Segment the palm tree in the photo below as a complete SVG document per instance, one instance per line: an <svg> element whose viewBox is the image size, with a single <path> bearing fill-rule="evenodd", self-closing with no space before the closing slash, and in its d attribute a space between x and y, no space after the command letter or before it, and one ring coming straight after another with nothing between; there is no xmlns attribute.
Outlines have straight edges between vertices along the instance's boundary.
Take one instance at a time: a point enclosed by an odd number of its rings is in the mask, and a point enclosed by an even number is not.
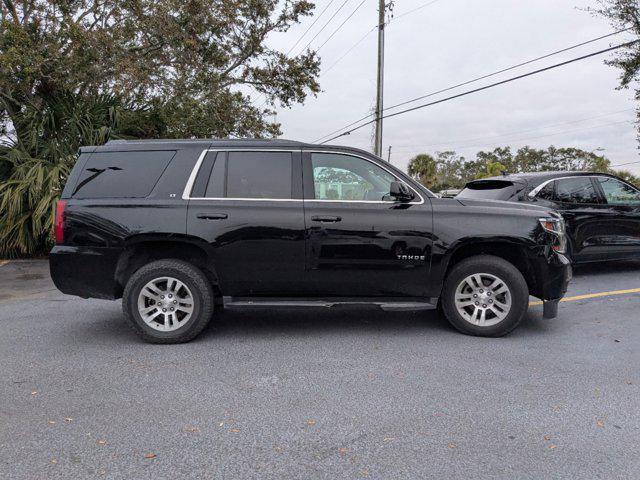
<svg viewBox="0 0 640 480"><path fill-rule="evenodd" d="M438 163L430 154L418 154L410 160L408 167L408 173L425 186L429 188L433 187L438 181L438 174L437 167Z"/></svg>
<svg viewBox="0 0 640 480"><path fill-rule="evenodd" d="M74 95L56 95L52 100L41 105L31 105L17 117L12 119L16 135L0 144L0 163L9 164L8 178L0 181L0 256L11 257L46 253L51 245L55 203L74 164L79 147L83 145L101 145L110 138L119 137L122 130L130 128L134 123L130 117L132 110L127 110L115 97L103 96L85 98Z"/></svg>

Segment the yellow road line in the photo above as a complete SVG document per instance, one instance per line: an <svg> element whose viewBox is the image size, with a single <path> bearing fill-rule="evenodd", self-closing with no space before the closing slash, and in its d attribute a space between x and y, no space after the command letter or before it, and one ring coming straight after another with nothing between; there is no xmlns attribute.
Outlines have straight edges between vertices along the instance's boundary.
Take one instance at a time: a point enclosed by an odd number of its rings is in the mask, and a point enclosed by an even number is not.
<svg viewBox="0 0 640 480"><path fill-rule="evenodd" d="M9 263L9 260L0 260L0 267L5 265Z"/></svg>
<svg viewBox="0 0 640 480"><path fill-rule="evenodd" d="M627 294L640 293L640 288L636 288L634 289L630 289L614 291L594 293L562 298L560 302L567 302L602 297L609 296L622 295ZM541 305L544 303L541 301L536 301L534 302L530 302L529 306Z"/></svg>

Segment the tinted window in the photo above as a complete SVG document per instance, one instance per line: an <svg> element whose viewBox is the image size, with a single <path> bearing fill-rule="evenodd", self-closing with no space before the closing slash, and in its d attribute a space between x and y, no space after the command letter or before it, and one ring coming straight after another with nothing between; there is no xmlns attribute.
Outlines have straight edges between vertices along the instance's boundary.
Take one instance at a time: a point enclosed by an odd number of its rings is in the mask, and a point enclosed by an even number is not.
<svg viewBox="0 0 640 480"><path fill-rule="evenodd" d="M220 153L217 158L211 172L206 189L206 193L205 196L211 198L221 198L225 197L224 186L225 188L226 166L226 156L224 153Z"/></svg>
<svg viewBox="0 0 640 480"><path fill-rule="evenodd" d="M207 152L203 160L191 191L191 197L197 198L204 197L209 179L218 153L216 152ZM221 158L224 154L220 154Z"/></svg>
<svg viewBox="0 0 640 480"><path fill-rule="evenodd" d="M115 152L93 153L85 165L73 194L74 198L139 198L148 196L175 153L174 151L136 151L132 152Z"/></svg>
<svg viewBox="0 0 640 480"><path fill-rule="evenodd" d="M556 180L556 197L558 201L567 203L586 204L600 203L600 199L589 177L574 177L571 178Z"/></svg>
<svg viewBox="0 0 640 480"><path fill-rule="evenodd" d="M603 190L606 199L608 204L640 204L640 192L629 185L613 178L607 177L598 177L598 181Z"/></svg>
<svg viewBox="0 0 640 480"><path fill-rule="evenodd" d="M231 198L257 198L288 199L292 198L292 160L291 153L283 152L228 152L227 172L226 197Z"/></svg>
<svg viewBox="0 0 640 480"><path fill-rule="evenodd" d="M555 187L555 181L552 181L547 184L537 193L536 198L537 198L550 201L554 201L555 199L554 191Z"/></svg>
<svg viewBox="0 0 640 480"><path fill-rule="evenodd" d="M506 181L488 181L478 181L468 183L465 187L456 197L457 198L479 199L502 200L506 200L512 197L516 192L516 188L512 182Z"/></svg>
<svg viewBox="0 0 640 480"><path fill-rule="evenodd" d="M315 198L324 200L363 201L372 201L389 200L390 186L391 182L396 180L395 176L373 163L361 158L349 155L312 153L312 163L314 182Z"/></svg>

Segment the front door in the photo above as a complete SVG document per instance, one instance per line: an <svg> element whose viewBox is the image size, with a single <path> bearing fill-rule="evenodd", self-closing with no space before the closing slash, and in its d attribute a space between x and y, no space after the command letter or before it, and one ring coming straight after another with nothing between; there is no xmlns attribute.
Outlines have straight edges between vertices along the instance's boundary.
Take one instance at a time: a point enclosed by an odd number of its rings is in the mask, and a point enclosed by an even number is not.
<svg viewBox="0 0 640 480"><path fill-rule="evenodd" d="M430 203L416 191L414 200L406 203L397 202L389 196L390 182L398 180L397 176L374 159L345 153L303 152L304 203L307 238L307 284L318 296L361 297L426 297L432 242L432 220Z"/></svg>
<svg viewBox="0 0 640 480"><path fill-rule="evenodd" d="M267 151L231 150L226 151L208 151L202 161L191 192L188 210L187 233L207 241L214 256L215 266L223 296L295 296L304 273L305 251L300 151Z"/></svg>

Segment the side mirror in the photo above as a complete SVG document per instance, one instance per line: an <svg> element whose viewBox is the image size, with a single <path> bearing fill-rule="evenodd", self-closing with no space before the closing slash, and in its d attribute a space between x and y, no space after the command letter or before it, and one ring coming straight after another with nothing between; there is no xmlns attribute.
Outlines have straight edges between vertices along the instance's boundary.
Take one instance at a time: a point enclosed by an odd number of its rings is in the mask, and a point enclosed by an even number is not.
<svg viewBox="0 0 640 480"><path fill-rule="evenodd" d="M410 201L414 199L414 195L411 191L409 187L404 183L399 181L394 181L390 183L390 196L401 202L406 202Z"/></svg>

